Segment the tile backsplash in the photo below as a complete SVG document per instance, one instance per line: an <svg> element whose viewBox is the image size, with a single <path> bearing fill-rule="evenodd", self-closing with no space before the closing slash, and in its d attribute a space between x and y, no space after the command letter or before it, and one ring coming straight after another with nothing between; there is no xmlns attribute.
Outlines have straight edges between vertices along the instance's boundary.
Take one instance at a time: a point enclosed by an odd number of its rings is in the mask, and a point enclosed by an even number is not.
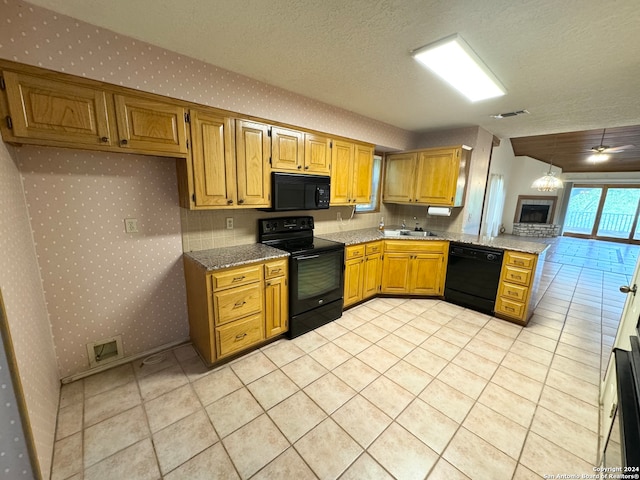
<svg viewBox="0 0 640 480"><path fill-rule="evenodd" d="M288 216L287 212L265 212L253 209L231 210L214 210L192 211L181 208L182 236L183 248L184 252L202 250L257 242L257 223L258 219ZM381 212L371 213L355 213L352 218L353 207L333 207L327 210L293 212L292 215L309 215L314 217L315 234L354 230L364 228L377 227L381 216L389 215L383 205ZM226 229L226 219L229 217L233 218L234 227L231 231ZM342 220L337 219L339 213Z"/></svg>

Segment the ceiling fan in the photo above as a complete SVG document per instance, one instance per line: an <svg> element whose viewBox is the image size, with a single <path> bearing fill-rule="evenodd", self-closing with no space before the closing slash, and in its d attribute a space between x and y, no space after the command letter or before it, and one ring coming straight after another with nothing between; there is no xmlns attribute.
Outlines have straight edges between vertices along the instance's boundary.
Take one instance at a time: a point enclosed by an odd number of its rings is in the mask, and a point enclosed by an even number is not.
<svg viewBox="0 0 640 480"><path fill-rule="evenodd" d="M604 144L604 140L606 129L603 129L603 132L601 140L600 145L592 147L590 150L596 154L601 154L618 153L630 148L634 148L634 145L626 145L614 147L609 146Z"/></svg>

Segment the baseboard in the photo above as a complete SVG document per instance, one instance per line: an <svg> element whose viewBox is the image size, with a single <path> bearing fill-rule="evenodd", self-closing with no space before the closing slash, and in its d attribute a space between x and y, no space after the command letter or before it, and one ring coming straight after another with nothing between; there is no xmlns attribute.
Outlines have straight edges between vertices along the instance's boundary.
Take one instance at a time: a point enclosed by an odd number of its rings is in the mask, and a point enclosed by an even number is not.
<svg viewBox="0 0 640 480"><path fill-rule="evenodd" d="M62 378L60 383L66 384L109 369L143 358L147 357L154 354L177 347L186 344L190 343L190 338L185 339L168 343L143 352L116 360L107 364L92 368L83 372Z"/></svg>

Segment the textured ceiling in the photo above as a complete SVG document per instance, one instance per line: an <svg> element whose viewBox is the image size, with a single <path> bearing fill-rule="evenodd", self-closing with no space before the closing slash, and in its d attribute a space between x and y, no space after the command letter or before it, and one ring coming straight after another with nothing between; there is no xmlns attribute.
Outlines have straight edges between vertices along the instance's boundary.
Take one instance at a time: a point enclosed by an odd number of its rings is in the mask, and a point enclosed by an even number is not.
<svg viewBox="0 0 640 480"><path fill-rule="evenodd" d="M241 74L414 132L477 125L501 137L517 137L640 124L640 11L637 0L598 1L594 0L443 0L274 0L29 0L35 4L207 62ZM408 51L455 33L461 34L509 90L506 96L472 104L410 58ZM496 121L489 115L527 108L530 114Z"/></svg>

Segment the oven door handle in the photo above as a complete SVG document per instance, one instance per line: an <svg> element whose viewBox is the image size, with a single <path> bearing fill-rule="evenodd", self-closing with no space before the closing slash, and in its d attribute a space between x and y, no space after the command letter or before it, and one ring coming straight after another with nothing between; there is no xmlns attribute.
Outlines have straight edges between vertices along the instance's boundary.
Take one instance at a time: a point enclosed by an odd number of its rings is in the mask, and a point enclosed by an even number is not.
<svg viewBox="0 0 640 480"><path fill-rule="evenodd" d="M321 255L312 255L308 256L305 256L295 257L295 260L305 260L310 259L317 258Z"/></svg>

